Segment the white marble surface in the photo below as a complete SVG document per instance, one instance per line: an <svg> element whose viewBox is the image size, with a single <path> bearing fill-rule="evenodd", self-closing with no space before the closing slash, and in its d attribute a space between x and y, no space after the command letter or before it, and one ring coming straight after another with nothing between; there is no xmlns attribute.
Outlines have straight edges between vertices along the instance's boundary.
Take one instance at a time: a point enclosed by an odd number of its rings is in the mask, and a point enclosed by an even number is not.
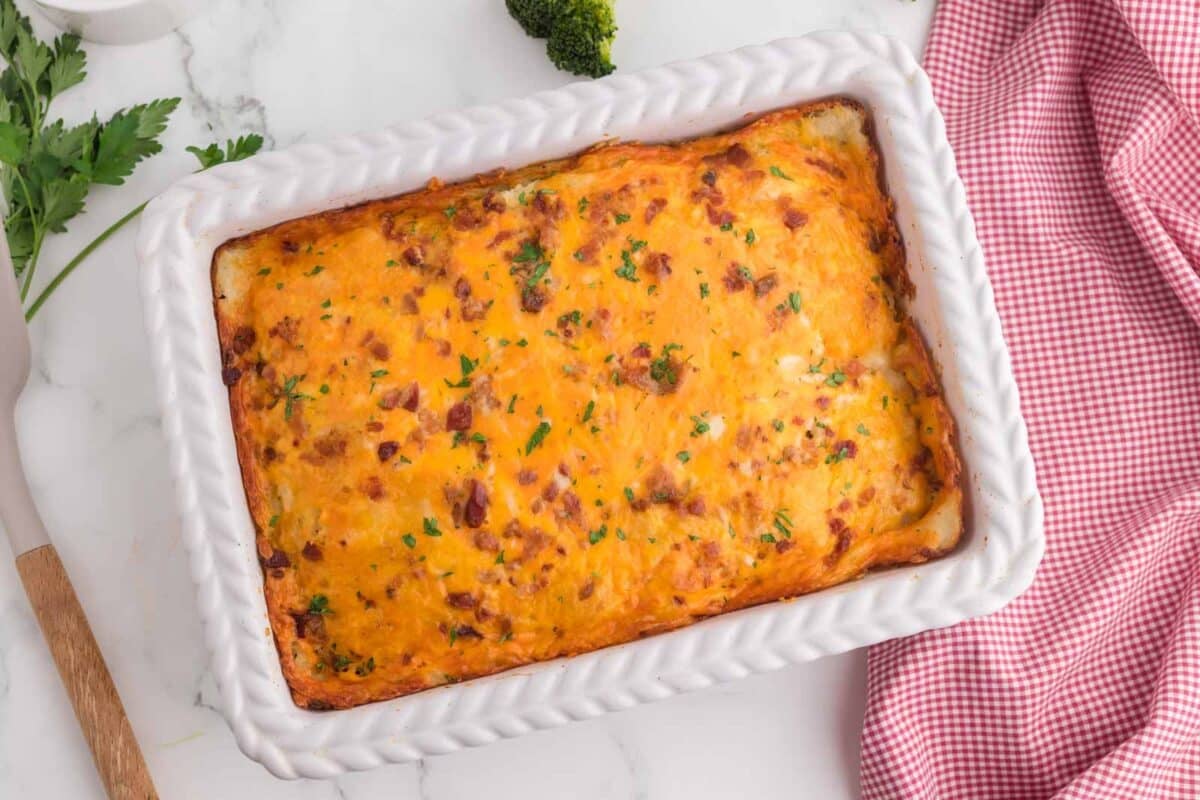
<svg viewBox="0 0 1200 800"><path fill-rule="evenodd" d="M865 659L851 654L468 752L321 782L281 782L240 754L224 722L210 707L214 693L172 499L137 290L132 228L108 243L53 299L32 327L36 367L17 416L23 451L36 499L95 627L163 798L416 799L493 798L817 798L855 797ZM415 119L436 111L528 93L568 82L507 17L501 0L197 0L213 8L174 35L137 47L88 46L90 77L54 107L69 121L163 95L183 98L165 138L166 151L142 166L125 187L94 191L88 212L47 245L42 261L46 275L119 215L193 167L184 146L258 130L272 147ZM935 0L622 0L615 61L626 71L813 30L849 27L890 33L920 53ZM0 797L90 799L104 796L9 559L0 557ZM43 35L52 29L22 1Z"/></svg>

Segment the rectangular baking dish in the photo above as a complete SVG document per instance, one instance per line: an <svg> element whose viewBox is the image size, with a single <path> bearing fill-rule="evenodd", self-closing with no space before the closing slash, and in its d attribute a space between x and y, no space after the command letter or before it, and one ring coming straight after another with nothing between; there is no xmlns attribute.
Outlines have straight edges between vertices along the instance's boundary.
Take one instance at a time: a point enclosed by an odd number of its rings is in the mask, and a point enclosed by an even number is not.
<svg viewBox="0 0 1200 800"><path fill-rule="evenodd" d="M927 78L904 46L878 35L838 32L806 36L591 82L320 144L301 145L187 177L152 202L143 215L138 241L146 319L183 527L223 711L243 751L280 777L325 778L390 762L404 762L561 724L992 612L1027 587L1043 551L1042 509L1009 359L965 196ZM671 633L366 706L331 712L301 711L289 697L268 623L253 530L241 481L220 360L210 284L211 255L222 241L295 217L415 189L434 176L448 181L570 154L608 137L656 142L691 137L738 125L765 111L834 95L861 100L871 111L917 294L910 310L941 367L946 397L959 427L968 511L966 536L957 551L939 561L872 574L859 581L788 601L726 614Z"/></svg>

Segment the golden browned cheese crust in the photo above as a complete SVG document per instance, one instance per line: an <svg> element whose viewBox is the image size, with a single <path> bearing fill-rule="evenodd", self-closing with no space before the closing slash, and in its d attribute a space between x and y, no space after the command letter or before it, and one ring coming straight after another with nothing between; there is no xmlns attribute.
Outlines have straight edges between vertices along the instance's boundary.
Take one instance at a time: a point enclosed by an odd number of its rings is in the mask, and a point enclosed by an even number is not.
<svg viewBox="0 0 1200 800"><path fill-rule="evenodd" d="M224 244L213 259L214 296L237 447L263 568L268 609L286 678L297 704L314 709L347 707L675 629L701 618L842 583L881 565L922 561L952 549L962 531L962 492L952 424L929 355L899 301L911 288L865 111L852 101L834 100L775 112L733 132L672 145L614 144L555 161L300 219Z"/></svg>

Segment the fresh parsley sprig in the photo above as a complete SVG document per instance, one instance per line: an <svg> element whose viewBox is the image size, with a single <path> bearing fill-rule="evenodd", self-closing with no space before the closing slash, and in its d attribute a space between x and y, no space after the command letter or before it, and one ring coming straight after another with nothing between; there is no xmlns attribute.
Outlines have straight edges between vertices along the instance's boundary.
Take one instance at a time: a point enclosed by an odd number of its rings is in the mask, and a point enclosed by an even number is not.
<svg viewBox="0 0 1200 800"><path fill-rule="evenodd" d="M18 11L13 0L0 0L0 54L8 65L0 74L0 188L7 206L4 224L22 301L28 297L44 241L49 234L66 232L66 223L84 210L86 198L93 185L121 185L141 161L162 151L158 140L180 98L160 99L117 111L104 123L96 117L70 128L62 120L48 121L51 101L86 78L86 56L74 34L63 34L48 44L35 37L29 19ZM115 222L69 262L26 309L26 320L31 319L53 292L87 256L144 209L143 203ZM191 148L204 170L218 163L242 159L261 148L262 137L248 136L229 142L224 150L214 143L203 149Z"/></svg>

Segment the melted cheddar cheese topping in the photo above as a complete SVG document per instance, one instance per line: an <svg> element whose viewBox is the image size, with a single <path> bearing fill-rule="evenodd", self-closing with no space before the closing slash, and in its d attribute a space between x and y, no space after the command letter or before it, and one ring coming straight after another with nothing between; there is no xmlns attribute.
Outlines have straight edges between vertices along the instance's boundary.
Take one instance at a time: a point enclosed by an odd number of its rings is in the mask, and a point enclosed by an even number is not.
<svg viewBox="0 0 1200 800"><path fill-rule="evenodd" d="M951 549L961 532L961 495L952 426L926 351L901 306L908 289L903 252L862 107L839 100L776 112L734 132L672 145L613 144L550 162L284 223L222 246L214 259L214 293L237 444L264 572L272 628L293 697L309 709L344 707L634 639L712 615L829 586L861 575L872 566L923 560Z"/></svg>

